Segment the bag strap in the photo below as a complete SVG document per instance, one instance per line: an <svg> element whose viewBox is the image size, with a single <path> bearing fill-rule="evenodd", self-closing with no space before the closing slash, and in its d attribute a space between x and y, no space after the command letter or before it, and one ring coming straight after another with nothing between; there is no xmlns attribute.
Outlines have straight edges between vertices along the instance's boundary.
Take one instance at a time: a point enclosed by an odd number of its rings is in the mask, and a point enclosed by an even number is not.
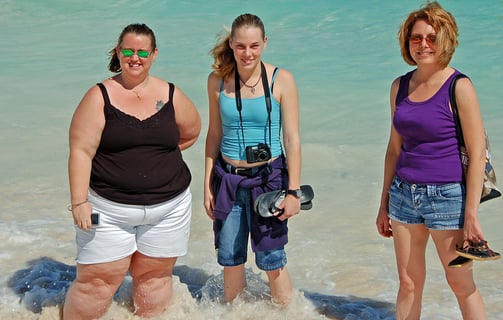
<svg viewBox="0 0 503 320"><path fill-rule="evenodd" d="M463 78L469 78L465 75L463 74L459 74L455 76L454 77L450 85L449 92L449 97L455 124L457 137L458 141L460 147L464 147L465 145L463 133L459 116L459 113L456 100L455 89L456 83L458 79Z"/></svg>

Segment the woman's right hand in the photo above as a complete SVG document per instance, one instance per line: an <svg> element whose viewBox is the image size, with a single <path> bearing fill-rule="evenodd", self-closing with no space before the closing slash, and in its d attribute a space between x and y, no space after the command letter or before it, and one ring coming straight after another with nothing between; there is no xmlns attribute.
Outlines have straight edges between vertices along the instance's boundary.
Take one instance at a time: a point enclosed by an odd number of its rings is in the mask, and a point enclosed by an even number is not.
<svg viewBox="0 0 503 320"><path fill-rule="evenodd" d="M376 226L379 234L384 237L389 238L393 236L392 231L390 220L388 216L388 213L386 208L385 208L380 207L376 220Z"/></svg>
<svg viewBox="0 0 503 320"><path fill-rule="evenodd" d="M77 227L84 231L84 232L91 228L92 224L91 220L92 206L89 202L87 202L83 204L76 207L72 209L72 216L73 214L74 223Z"/></svg>
<svg viewBox="0 0 503 320"><path fill-rule="evenodd" d="M214 221L215 219L213 213L215 206L215 201L213 195L211 191L205 191L204 196L204 203L203 203L206 213L210 219Z"/></svg>

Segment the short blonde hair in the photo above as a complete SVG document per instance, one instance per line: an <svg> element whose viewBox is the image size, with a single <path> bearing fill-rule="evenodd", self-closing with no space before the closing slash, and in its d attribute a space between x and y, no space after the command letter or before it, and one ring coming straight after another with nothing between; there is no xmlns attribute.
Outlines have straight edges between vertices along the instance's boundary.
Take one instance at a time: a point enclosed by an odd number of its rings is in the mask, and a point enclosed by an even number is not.
<svg viewBox="0 0 503 320"><path fill-rule="evenodd" d="M436 32L436 43L438 48L441 52L441 62L443 66L447 66L452 58L453 55L458 44L457 35L458 37L458 28L455 19L452 14L443 9L437 1L432 2L427 2L425 6L420 9L409 14L408 18L402 24L398 32L398 39L400 46L402 56L406 63L410 65L416 65L416 63L411 56L409 48L409 40L411 35L411 31L417 20L424 20L434 28Z"/></svg>

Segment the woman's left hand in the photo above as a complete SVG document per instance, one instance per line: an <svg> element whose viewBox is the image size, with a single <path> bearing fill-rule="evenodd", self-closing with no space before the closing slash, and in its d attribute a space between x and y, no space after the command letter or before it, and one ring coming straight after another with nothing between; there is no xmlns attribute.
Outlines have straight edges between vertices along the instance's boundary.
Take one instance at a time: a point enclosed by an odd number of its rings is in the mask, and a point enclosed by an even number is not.
<svg viewBox="0 0 503 320"><path fill-rule="evenodd" d="M275 216L281 221L283 221L290 218L299 213L300 213L300 199L298 199L292 195L287 195L280 205L278 207L280 210L275 213L274 216Z"/></svg>
<svg viewBox="0 0 503 320"><path fill-rule="evenodd" d="M465 219L463 231L464 235L464 240L475 242L480 242L481 240L485 240L480 222L477 216L475 215L469 215L465 214Z"/></svg>

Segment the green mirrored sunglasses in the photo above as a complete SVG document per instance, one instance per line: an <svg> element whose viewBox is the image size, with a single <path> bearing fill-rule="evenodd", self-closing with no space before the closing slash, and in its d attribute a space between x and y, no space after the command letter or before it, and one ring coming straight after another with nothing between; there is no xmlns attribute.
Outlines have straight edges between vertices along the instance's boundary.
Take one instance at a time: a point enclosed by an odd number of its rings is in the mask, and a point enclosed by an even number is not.
<svg viewBox="0 0 503 320"><path fill-rule="evenodd" d="M134 55L135 54L135 51L131 49L120 49L121 52L124 57L130 57ZM150 52L145 50L140 50L136 51L136 53L140 58L146 58L149 56Z"/></svg>

